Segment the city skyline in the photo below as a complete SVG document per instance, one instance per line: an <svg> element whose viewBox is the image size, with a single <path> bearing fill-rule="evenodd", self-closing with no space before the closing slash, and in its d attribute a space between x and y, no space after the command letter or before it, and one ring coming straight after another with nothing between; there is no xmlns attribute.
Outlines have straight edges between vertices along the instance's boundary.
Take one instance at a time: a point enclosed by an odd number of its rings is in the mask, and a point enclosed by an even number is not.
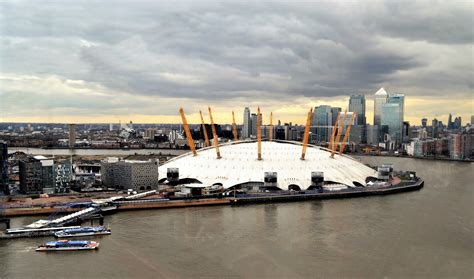
<svg viewBox="0 0 474 279"><path fill-rule="evenodd" d="M340 100L332 100L316 102L307 101L306 106L290 105L270 111L266 106L254 105L256 106L237 107L232 109L211 106L213 109L213 114L217 124L232 124L232 110L236 113L236 124L243 125L243 117L237 117L237 115L242 116L246 107L252 111L256 111L257 107L261 107L263 125L269 124L269 113L273 112L274 125L279 120L283 123L290 123L303 125L305 120L306 114L308 109L327 105L349 111L349 103L350 95ZM175 115L162 116L154 115L149 116L131 115L127 115L122 117L90 118L79 122L76 116L51 118L28 118L23 120L11 121L3 120L0 116L0 123L62 123L66 124L70 123L81 124L112 124L127 123L131 121L138 124L178 124L182 123L179 114L179 110ZM429 124L434 119L443 122L446 126L450 114L454 117L462 116L462 125L469 124L472 118L473 114L468 114L464 116L456 112L456 110L450 111L438 117L434 117L427 115L418 117L413 115L410 110L415 104L420 102L420 99L412 100L405 98L404 120L415 126L421 126L424 118L428 119ZM374 94L354 94L364 96L366 101L366 123L372 125L374 121ZM197 125L201 123L199 110L206 110L207 106L203 105L203 107L191 112L184 106L184 110L189 123ZM203 114L205 122L209 122L209 115ZM447 101L438 100L440 105ZM285 114L288 117L280 117ZM471 105L468 102L467 106Z"/></svg>
<svg viewBox="0 0 474 279"><path fill-rule="evenodd" d="M293 5L277 2L252 3L186 2L178 6L171 2L149 3L121 3L112 7L108 4L77 1L64 6L61 1L44 3L32 9L30 2L2 2L0 58L2 62L0 81L0 122L44 122L103 123L133 120L138 123L179 123L179 106L186 110L190 123L199 123L199 111L210 105L215 109L216 122L231 123L231 110L241 113L244 107L262 107L264 124L269 120L265 115L272 111L278 120L302 124L308 108L323 105L346 108L348 97L354 94L365 94L367 99L367 123L373 124L373 94L382 86L390 92L406 94L405 120L417 126L423 117L446 121L449 113L461 116L465 124L473 112L472 79L471 49L473 40L471 24L472 6L467 2L444 3L416 2L381 2L371 3L318 2Z"/></svg>

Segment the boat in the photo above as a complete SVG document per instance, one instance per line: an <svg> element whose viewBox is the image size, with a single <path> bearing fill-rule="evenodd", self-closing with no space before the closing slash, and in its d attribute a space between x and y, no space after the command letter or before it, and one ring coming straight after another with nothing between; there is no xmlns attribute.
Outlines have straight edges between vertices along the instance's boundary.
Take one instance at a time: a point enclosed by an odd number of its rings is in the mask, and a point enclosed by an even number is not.
<svg viewBox="0 0 474 279"><path fill-rule="evenodd" d="M95 227L83 227L67 229L62 230L54 233L55 237L60 238L81 237L88 236L105 235L109 235L111 234L111 230L102 226L99 226Z"/></svg>
<svg viewBox="0 0 474 279"><path fill-rule="evenodd" d="M61 240L59 241L53 241L47 242L39 246L36 250L37 251L64 251L85 250L93 250L98 249L99 245L99 243L94 241L88 241L66 240Z"/></svg>

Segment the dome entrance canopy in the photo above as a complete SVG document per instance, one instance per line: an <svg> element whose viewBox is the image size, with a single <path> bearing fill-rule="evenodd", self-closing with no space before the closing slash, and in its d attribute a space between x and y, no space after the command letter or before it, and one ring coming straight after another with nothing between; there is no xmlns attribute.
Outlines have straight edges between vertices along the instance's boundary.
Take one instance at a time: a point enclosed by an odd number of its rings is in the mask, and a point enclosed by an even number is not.
<svg viewBox="0 0 474 279"><path fill-rule="evenodd" d="M303 191L312 185L311 178L312 172L324 172L324 181L332 181L352 187L355 181L365 186L367 176L377 176L377 172L348 156L343 155L330 158L331 152L324 148L309 145L306 154L305 160L301 160L301 143L297 142L275 141L271 142L267 141L262 142L262 160L258 160L257 153L257 141L241 141L220 145L221 159L216 159L214 148L210 147L198 150L197 156L193 156L191 152L174 158L165 163L159 167L159 177L166 177L168 168L179 168L179 179L195 179L207 185L219 183L226 189L239 184L258 181L264 183L265 173L274 172L278 173L277 187L286 190L291 185L298 185Z"/></svg>

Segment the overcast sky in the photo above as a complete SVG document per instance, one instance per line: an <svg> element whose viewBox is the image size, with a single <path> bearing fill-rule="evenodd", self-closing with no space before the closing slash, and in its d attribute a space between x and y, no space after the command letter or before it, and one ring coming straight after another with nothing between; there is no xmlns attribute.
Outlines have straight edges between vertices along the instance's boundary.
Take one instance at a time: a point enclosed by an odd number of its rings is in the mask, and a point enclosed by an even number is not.
<svg viewBox="0 0 474 279"><path fill-rule="evenodd" d="M418 126L422 117L437 118L446 123L448 112L462 116L465 124L473 113L474 71L473 42L474 11L472 1L344 1L266 2L224 1L178 1L82 1L71 1L0 1L0 121L85 122L178 122L178 110L181 105L194 123L198 120L195 114L211 105L214 109L216 122L230 122L231 110L235 110L238 122L242 122L243 107L248 106L254 111L259 105L265 115L272 111L276 119L303 123L310 107L325 104L347 107L350 94L367 94L368 122L372 123L373 95L380 87L406 95L405 119Z"/></svg>

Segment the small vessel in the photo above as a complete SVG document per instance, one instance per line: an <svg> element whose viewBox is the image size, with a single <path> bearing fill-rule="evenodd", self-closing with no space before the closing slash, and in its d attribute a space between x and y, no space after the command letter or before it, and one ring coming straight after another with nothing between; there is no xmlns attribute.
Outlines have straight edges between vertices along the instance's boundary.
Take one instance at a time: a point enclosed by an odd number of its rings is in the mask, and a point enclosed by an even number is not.
<svg viewBox="0 0 474 279"><path fill-rule="evenodd" d="M67 229L59 231L54 233L55 237L60 238L81 237L88 236L105 235L109 235L111 234L111 230L102 226L99 226L95 227L83 227Z"/></svg>
<svg viewBox="0 0 474 279"><path fill-rule="evenodd" d="M37 251L64 251L85 250L93 250L98 249L99 245L99 243L94 241L88 241L66 240L61 240L59 241L55 241L47 242L39 246L36 250Z"/></svg>

